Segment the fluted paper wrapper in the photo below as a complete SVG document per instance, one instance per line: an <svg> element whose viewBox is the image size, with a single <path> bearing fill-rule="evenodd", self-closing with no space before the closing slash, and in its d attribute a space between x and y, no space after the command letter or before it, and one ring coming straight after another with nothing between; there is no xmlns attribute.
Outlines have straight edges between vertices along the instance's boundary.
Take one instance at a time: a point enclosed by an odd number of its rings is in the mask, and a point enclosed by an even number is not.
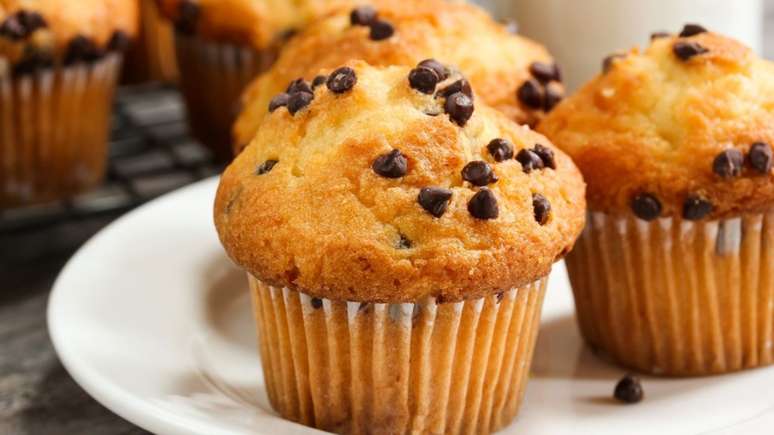
<svg viewBox="0 0 774 435"><path fill-rule="evenodd" d="M574 293L580 327L590 345L625 366L649 373L670 376L687 376L723 373L772 364L772 337L774 330L774 211L725 220L695 223L670 219L661 219L650 223L632 218L619 218L600 213L593 213L575 249L566 259Z"/></svg>
<svg viewBox="0 0 774 435"><path fill-rule="evenodd" d="M273 407L285 418L325 430L342 434L488 434L510 423L516 415L524 393L537 334L546 283L545 279L520 289L514 289L497 296L454 303L441 303L431 298L415 304L368 304L317 299L292 290L268 286L251 276L250 281L259 333L260 350L268 395Z"/></svg>
<svg viewBox="0 0 774 435"><path fill-rule="evenodd" d="M174 34L171 22L162 16L154 0L140 0L140 36L133 44L128 54L124 71L124 78L126 82L133 83L148 81L174 82L177 78L177 68L175 52Z"/></svg>
<svg viewBox="0 0 774 435"><path fill-rule="evenodd" d="M268 69L275 61L278 51L272 47L259 51L247 46L219 43L176 33L176 50L180 74L179 83L186 103L191 131L195 137L213 151L220 160L227 161L233 157L233 142L231 128L238 114L241 94L253 78Z"/></svg>
<svg viewBox="0 0 774 435"><path fill-rule="evenodd" d="M0 207L8 207L69 197L99 184L104 176L107 152L107 142L113 97L121 64L121 55L112 54L95 63L80 63L72 66L41 69L31 74L0 78Z"/></svg>

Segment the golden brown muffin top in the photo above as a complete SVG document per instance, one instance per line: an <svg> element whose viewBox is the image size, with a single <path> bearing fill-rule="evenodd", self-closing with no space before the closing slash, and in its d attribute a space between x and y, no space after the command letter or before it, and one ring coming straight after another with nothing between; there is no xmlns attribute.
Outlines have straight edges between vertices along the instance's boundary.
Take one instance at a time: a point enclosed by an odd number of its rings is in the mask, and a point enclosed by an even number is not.
<svg viewBox="0 0 774 435"><path fill-rule="evenodd" d="M157 0L163 14L176 23L178 30L184 33L199 35L206 38L218 41L252 46L258 49L266 48L332 8L342 4L349 4L353 0Z"/></svg>
<svg viewBox="0 0 774 435"><path fill-rule="evenodd" d="M374 65L399 65L412 66L427 58L435 58L463 72L468 78L481 99L519 123L532 125L562 98L563 92L558 72L549 53L539 44L514 34L479 8L472 5L438 0L413 1L373 1L376 17L372 26L363 18L357 19L364 7L345 7L306 28L286 45L274 67L252 83L242 100L244 109L235 126L235 144L242 147L252 139L262 118L266 114L269 100L286 86L289 81L302 77L311 81L318 70L334 68L352 59L360 59Z"/></svg>
<svg viewBox="0 0 774 435"><path fill-rule="evenodd" d="M25 72L36 67L59 62L70 63L81 61L95 60L111 50L123 50L128 44L130 39L136 35L138 23L138 2L123 0L0 0L0 63L10 63L17 72Z"/></svg>
<svg viewBox="0 0 774 435"><path fill-rule="evenodd" d="M275 101L273 112L265 118L255 138L223 174L217 195L214 218L222 243L233 260L261 280L271 284L299 289L315 296L350 301L415 301L428 295L458 301L518 287L547 275L553 263L572 247L585 221L584 181L569 157L554 148L544 137L507 119L504 115L461 92L438 98L411 87L409 67L376 68L357 61L333 71L320 71L330 78L311 92L299 82L289 101ZM460 78L452 75L436 86L443 89Z"/></svg>
<svg viewBox="0 0 774 435"><path fill-rule="evenodd" d="M611 213L633 213L649 221L658 217L679 217L690 220L733 216L746 212L755 212L774 207L774 174L771 167L771 145L774 141L774 68L771 63L755 56L748 48L733 40L704 30L701 26L687 25L680 36L656 34L651 45L642 52L635 49L624 55L607 58L605 71L560 105L540 125L539 130L570 155L581 169L589 186L588 193L590 208Z"/></svg>

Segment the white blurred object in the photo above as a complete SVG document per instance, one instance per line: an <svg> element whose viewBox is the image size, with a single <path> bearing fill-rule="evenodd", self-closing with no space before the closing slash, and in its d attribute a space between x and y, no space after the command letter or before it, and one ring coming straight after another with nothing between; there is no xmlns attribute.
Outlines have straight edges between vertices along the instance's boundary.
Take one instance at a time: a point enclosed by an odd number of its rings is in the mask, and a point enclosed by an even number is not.
<svg viewBox="0 0 774 435"><path fill-rule="evenodd" d="M648 44L650 33L657 31L679 32L685 22L698 23L714 31L731 36L745 43L758 53L762 53L763 37L763 0L520 0L484 0L479 2L492 9L499 18L514 18L519 26L520 33L544 43L555 56L563 69L568 87L572 90L599 72L603 58L610 53Z"/></svg>

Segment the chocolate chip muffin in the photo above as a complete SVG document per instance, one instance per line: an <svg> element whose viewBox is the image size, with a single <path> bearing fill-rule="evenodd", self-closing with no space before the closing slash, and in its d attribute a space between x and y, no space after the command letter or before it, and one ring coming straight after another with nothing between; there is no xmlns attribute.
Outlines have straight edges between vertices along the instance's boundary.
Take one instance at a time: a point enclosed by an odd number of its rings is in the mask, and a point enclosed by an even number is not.
<svg viewBox="0 0 774 435"><path fill-rule="evenodd" d="M189 124L194 136L214 151L217 157L224 161L230 160L232 156L231 128L238 111L238 99L244 88L253 78L273 64L279 50L295 32L326 11L349 0L308 0L286 1L256 0L157 0L163 14L174 23L176 52L180 74L180 86L188 108Z"/></svg>
<svg viewBox="0 0 774 435"><path fill-rule="evenodd" d="M528 127L518 125L456 86L464 77L452 72L437 85L418 86L412 67L373 67L359 61L319 73L327 78L309 91L296 92L277 101L252 142L224 173L215 202L215 221L222 243L232 259L248 272L255 304L266 385L273 405L284 417L325 430L349 434L374 433L489 433L509 423L516 414L526 383L547 277L553 263L571 248L585 221L584 182L571 160ZM435 62L432 67L445 71L447 66ZM301 89L302 81L285 85Z"/></svg>
<svg viewBox="0 0 774 435"><path fill-rule="evenodd" d="M588 197L592 216L579 244L568 260L582 330L588 341L623 364L647 372L670 375L698 375L727 372L772 363L774 324L774 173L771 166L774 131L774 65L755 56L746 46L696 25L687 25L679 35L656 34L648 48L606 58L602 73L561 105L542 122L539 129L575 160L589 184Z"/></svg>
<svg viewBox="0 0 774 435"><path fill-rule="evenodd" d="M340 9L302 31L285 47L275 66L250 85L243 99L243 110L236 124L234 133L237 147L245 146L255 134L257 127L270 105L270 99L286 88L288 82L301 78L312 83L318 70L333 68L351 59L361 59L375 65L391 65L418 66L413 81L429 85L443 79L445 72L436 70L420 62L427 59L435 59L448 65L451 69L462 71L476 90L478 98L522 124L534 124L556 105L563 96L560 71L547 51L541 45L512 33L508 27L494 21L486 12L470 4L440 0L418 1L374 1L372 5Z"/></svg>
<svg viewBox="0 0 774 435"><path fill-rule="evenodd" d="M105 170L106 146L112 99L123 50L129 45L136 32L137 4L121 0L83 0L75 8L72 2L61 0L0 0L0 208L72 196L99 183Z"/></svg>

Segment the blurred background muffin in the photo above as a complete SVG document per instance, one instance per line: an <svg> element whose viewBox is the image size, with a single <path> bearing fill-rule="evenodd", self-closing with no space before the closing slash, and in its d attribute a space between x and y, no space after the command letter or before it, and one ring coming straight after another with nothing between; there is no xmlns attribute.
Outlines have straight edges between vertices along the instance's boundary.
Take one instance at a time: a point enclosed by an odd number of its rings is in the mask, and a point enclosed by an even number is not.
<svg viewBox="0 0 774 435"><path fill-rule="evenodd" d="M98 184L103 178L107 151L106 145L113 93L121 64L122 53L136 33L137 3L120 0L82 0L75 4L62 0L0 0L0 207L4 207L70 196Z"/></svg>
<svg viewBox="0 0 774 435"><path fill-rule="evenodd" d="M649 48L609 56L604 60L602 73L563 103L538 128L574 159L586 177L591 218L576 250L567 258L582 332L592 346L602 350L622 364L645 372L670 375L698 375L727 372L774 363L774 190L771 145L774 141L774 66L734 40L709 32L697 24L689 24L678 34L656 33Z"/></svg>
<svg viewBox="0 0 774 435"><path fill-rule="evenodd" d="M123 78L124 83L140 83L150 81L173 83L177 78L177 67L172 24L161 15L155 0L131 0L139 3L139 27L138 36L127 54L127 58L124 65Z"/></svg>
<svg viewBox="0 0 774 435"><path fill-rule="evenodd" d="M477 96L518 123L534 125L564 96L560 72L549 54L540 44L514 34L510 28L494 21L484 10L469 4L439 0L421 1L374 1L372 6L343 7L300 32L283 50L275 66L250 85L243 98L243 110L235 126L235 141L237 148L246 145L255 134L257 126L268 111L270 100L286 88L290 81L300 78L312 84L319 69L332 68L351 59L362 59L374 65L397 65L414 66L424 59L434 58L465 74L470 83L460 84L469 90L471 84L476 90ZM444 77L433 77L432 65L422 65L415 80L438 80Z"/></svg>
<svg viewBox="0 0 774 435"><path fill-rule="evenodd" d="M524 392L548 274L556 261L572 247L585 219L584 182L571 160L539 135L459 90L437 99L434 88L446 89L465 77L452 72L441 83L419 86L413 79L412 67L377 68L358 61L341 68L316 71L328 78L310 93L297 92L265 118L254 140L223 174L215 205L215 221L222 243L232 259L249 273L258 324L265 379L272 405L286 418L337 433L489 433L509 423L516 414ZM283 382L282 373L295 373L298 384Z"/></svg>

